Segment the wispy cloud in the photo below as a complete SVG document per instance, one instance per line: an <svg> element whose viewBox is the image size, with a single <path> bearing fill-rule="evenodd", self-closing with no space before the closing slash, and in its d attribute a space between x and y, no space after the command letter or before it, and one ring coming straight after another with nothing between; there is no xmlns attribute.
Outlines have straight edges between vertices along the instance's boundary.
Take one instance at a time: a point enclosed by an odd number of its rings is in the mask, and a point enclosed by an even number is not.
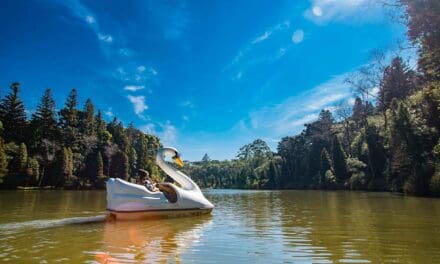
<svg viewBox="0 0 440 264"><path fill-rule="evenodd" d="M189 100L185 100L183 101L179 104L181 107L194 108L195 106L192 100L188 99Z"/></svg>
<svg viewBox="0 0 440 264"><path fill-rule="evenodd" d="M279 38L284 38L286 33L291 35L290 30L291 25L289 19L268 28L251 41L247 43L239 50L230 63L226 65L223 71L229 74L231 80L240 80L246 71L255 66L264 63L274 62L284 56L290 47L286 46L273 49L273 52L268 54L267 43L272 43L279 40ZM295 41L302 42L304 34L301 30L302 34L295 36Z"/></svg>
<svg viewBox="0 0 440 264"><path fill-rule="evenodd" d="M170 40L177 40L183 37L185 33L190 22L190 16L187 7L186 1L182 0L177 2L153 1L154 5L148 7L153 11L150 16L154 16L157 20L161 21L160 25L162 28L163 38Z"/></svg>
<svg viewBox="0 0 440 264"><path fill-rule="evenodd" d="M96 22L95 18L94 17L90 15L86 15L86 21L88 24L92 24Z"/></svg>
<svg viewBox="0 0 440 264"><path fill-rule="evenodd" d="M293 43L298 44L302 42L304 38L304 31L300 29L296 30L295 30L292 36L292 38L291 38Z"/></svg>
<svg viewBox="0 0 440 264"><path fill-rule="evenodd" d="M311 90L296 96L291 97L277 105L266 107L254 112L250 113L248 119L242 120L236 125L236 129L246 130L257 137L271 136L274 137L281 137L299 132L305 123L310 122L316 119L321 109L332 109L333 105L342 100L348 99L351 95L350 89L344 81L347 75L343 74L335 77Z"/></svg>
<svg viewBox="0 0 440 264"><path fill-rule="evenodd" d="M121 49L117 50L117 54L122 57L131 57L135 55L136 53L132 50L128 48L119 48Z"/></svg>
<svg viewBox="0 0 440 264"><path fill-rule="evenodd" d="M72 14L79 19L83 21L93 30L96 35L98 39L106 43L113 43L113 38L111 35L101 32L100 26L93 12L78 0L70 0L62 1L46 0L48 2L64 6L71 10Z"/></svg>
<svg viewBox="0 0 440 264"><path fill-rule="evenodd" d="M124 90L129 91L135 92L136 91L145 89L145 86L141 85L128 85L124 87Z"/></svg>
<svg viewBox="0 0 440 264"><path fill-rule="evenodd" d="M273 31L267 31L265 32L260 36L255 39L255 40L250 43L252 44L256 44L265 40L271 35Z"/></svg>
<svg viewBox="0 0 440 264"><path fill-rule="evenodd" d="M309 8L305 11L304 16L308 19L314 22L319 24L334 20L339 21L346 21L351 22L361 20L367 20L373 18L382 13L383 8L380 4L380 0L310 0L311 4Z"/></svg>
<svg viewBox="0 0 440 264"><path fill-rule="evenodd" d="M177 138L178 132L175 126L172 125L170 121L166 121L165 123L160 123L157 125L151 123L144 125L140 126L140 130L144 132L145 133L153 134L159 137L160 138L162 143L167 146L176 146L177 144Z"/></svg>
<svg viewBox="0 0 440 264"><path fill-rule="evenodd" d="M133 92L147 88L145 83L154 84L155 78L157 73L152 67L147 70L147 66L142 65L138 66L134 66L127 63L127 66L120 66L116 68L112 75L116 80L120 81L125 84L124 90L128 91ZM153 91L148 88L148 92L150 93ZM150 70L153 69L154 71Z"/></svg>
<svg viewBox="0 0 440 264"><path fill-rule="evenodd" d="M99 33L98 34L98 38L102 41L109 43L113 42L113 38L112 36L107 34L108 35L106 35Z"/></svg>
<svg viewBox="0 0 440 264"><path fill-rule="evenodd" d="M137 96L127 95L127 97L132 104L133 105L135 114L139 116L139 117L143 117L143 112L148 109L148 107L145 101L145 97L143 96Z"/></svg>
<svg viewBox="0 0 440 264"><path fill-rule="evenodd" d="M105 111L104 110L104 114L108 117L113 117L114 115L114 114L111 107L109 108Z"/></svg>

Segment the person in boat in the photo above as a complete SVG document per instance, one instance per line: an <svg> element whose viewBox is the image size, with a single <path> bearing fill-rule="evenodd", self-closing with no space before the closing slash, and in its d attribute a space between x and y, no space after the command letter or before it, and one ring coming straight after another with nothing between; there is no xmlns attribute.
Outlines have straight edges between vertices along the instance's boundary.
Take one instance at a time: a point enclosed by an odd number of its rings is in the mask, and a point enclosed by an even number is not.
<svg viewBox="0 0 440 264"><path fill-rule="evenodd" d="M154 181L150 178L145 178L144 183L144 185L149 191L156 192L160 190L157 188L157 183L153 182Z"/></svg>
<svg viewBox="0 0 440 264"><path fill-rule="evenodd" d="M155 192L159 191L159 189L157 187L157 183L154 182L149 176L149 172L141 169L139 171L141 181L139 182L143 185L150 191Z"/></svg>

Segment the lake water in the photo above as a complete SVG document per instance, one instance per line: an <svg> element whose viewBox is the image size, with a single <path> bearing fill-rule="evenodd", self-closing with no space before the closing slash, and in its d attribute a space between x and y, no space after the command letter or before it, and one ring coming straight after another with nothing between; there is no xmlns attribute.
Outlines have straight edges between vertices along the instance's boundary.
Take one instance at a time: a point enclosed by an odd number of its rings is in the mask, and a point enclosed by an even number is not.
<svg viewBox="0 0 440 264"><path fill-rule="evenodd" d="M209 190L205 194L216 206L211 216L205 216L135 222L104 222L105 205L105 191L0 191L0 262L21 263L158 263L381 263L440 263L440 199L406 197L384 193L301 191L267 191Z"/></svg>

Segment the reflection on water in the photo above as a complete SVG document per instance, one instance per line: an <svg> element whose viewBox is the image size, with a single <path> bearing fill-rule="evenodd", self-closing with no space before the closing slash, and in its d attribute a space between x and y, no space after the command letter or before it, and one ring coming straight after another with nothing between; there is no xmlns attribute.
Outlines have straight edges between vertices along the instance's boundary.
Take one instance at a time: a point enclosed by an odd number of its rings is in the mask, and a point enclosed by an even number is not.
<svg viewBox="0 0 440 264"><path fill-rule="evenodd" d="M148 263L161 263L170 260L175 260L177 263L181 256L188 248L193 247L199 242L204 230L210 225L212 220L210 216L203 216L190 219L181 219L177 222L176 219L154 220L139 222L133 221L104 223L102 248L97 251L85 252L94 255L97 261L106 263L111 262L117 262L131 260Z"/></svg>
<svg viewBox="0 0 440 264"><path fill-rule="evenodd" d="M205 216L135 222L105 222L103 216L105 205L105 192L60 192L56 191L42 192L0 192L0 262L20 263L24 262L35 263L57 262L74 263L180 263L194 262L199 263L362 263L437 263L440 258L440 200L435 199L398 196L386 193L297 191L261 191L209 190L206 195L216 206L211 216Z"/></svg>

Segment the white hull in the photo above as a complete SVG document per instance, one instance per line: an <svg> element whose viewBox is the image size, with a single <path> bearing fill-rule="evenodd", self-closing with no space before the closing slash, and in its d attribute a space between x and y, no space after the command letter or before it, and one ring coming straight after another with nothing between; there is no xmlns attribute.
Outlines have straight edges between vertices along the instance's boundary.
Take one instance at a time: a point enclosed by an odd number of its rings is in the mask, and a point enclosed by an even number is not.
<svg viewBox="0 0 440 264"><path fill-rule="evenodd" d="M183 216L206 214L211 212L214 206L204 197L200 190L184 190L170 183L161 184L161 191L155 192L151 192L141 185L130 183L120 179L111 178L106 182L107 190L107 202L108 220L136 220L143 219L176 217Z"/></svg>
<svg viewBox="0 0 440 264"><path fill-rule="evenodd" d="M107 210L107 220L111 221L118 220L146 220L153 219L172 218L179 217L194 216L208 214L212 211L212 207L211 209L191 209L159 210L134 211L119 211Z"/></svg>

